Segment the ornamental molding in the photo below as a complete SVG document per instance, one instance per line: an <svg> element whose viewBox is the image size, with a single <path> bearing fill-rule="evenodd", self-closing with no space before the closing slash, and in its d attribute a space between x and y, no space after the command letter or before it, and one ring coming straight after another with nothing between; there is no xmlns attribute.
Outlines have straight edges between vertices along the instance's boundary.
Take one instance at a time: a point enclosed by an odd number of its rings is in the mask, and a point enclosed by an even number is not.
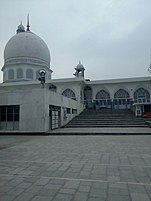
<svg viewBox="0 0 151 201"><path fill-rule="evenodd" d="M10 58L5 60L5 64L3 65L7 66L5 65L20 64L30 64L42 66L45 66L49 68L49 64L43 60L35 58L31 58L21 57L17 57L15 58Z"/></svg>

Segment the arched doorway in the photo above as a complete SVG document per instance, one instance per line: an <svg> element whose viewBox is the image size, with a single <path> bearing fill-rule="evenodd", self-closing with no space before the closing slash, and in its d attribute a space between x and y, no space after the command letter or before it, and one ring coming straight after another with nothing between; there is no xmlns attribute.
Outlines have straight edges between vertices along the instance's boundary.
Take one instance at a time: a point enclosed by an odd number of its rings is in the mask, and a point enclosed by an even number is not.
<svg viewBox="0 0 151 201"><path fill-rule="evenodd" d="M150 96L149 92L145 89L144 88L141 88L137 89L134 93L134 103L146 103L150 102Z"/></svg>
<svg viewBox="0 0 151 201"><path fill-rule="evenodd" d="M143 88L141 88L137 89L134 93L134 104L136 108L136 112L137 116L141 116L144 112L150 112L151 110L150 98L150 94L147 90Z"/></svg>
<svg viewBox="0 0 151 201"><path fill-rule="evenodd" d="M130 109L131 105L130 104L130 98L129 94L126 90L122 89L119 89L114 95L114 102L113 100L114 105L114 109Z"/></svg>
<svg viewBox="0 0 151 201"><path fill-rule="evenodd" d="M95 96L96 100L95 101L96 103L96 107L99 108L111 108L111 102L110 95L107 91L103 90L101 90L96 94L96 98Z"/></svg>
<svg viewBox="0 0 151 201"><path fill-rule="evenodd" d="M91 87L87 85L87 86L84 87L84 103L86 106L86 108L92 108L93 107L92 98L92 88Z"/></svg>

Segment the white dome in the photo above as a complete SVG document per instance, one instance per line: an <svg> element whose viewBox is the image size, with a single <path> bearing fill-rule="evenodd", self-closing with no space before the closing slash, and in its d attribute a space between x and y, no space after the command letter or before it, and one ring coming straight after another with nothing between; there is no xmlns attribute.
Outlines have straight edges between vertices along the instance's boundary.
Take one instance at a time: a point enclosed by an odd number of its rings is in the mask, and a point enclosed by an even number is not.
<svg viewBox="0 0 151 201"><path fill-rule="evenodd" d="M25 31L27 32L21 32L17 34L10 39L6 45L4 52L4 66L14 64L24 63L29 64L38 65L50 68L50 53L48 48L45 42L39 37L35 34L29 31Z"/></svg>
<svg viewBox="0 0 151 201"><path fill-rule="evenodd" d="M81 64L81 61L79 61L79 63L76 67L76 69L81 69L85 67Z"/></svg>

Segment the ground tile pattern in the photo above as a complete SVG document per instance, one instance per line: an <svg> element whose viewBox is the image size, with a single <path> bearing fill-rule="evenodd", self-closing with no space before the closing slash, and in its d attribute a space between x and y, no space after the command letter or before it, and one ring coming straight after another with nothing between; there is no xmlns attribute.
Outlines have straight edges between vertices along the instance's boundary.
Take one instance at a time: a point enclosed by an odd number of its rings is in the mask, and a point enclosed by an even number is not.
<svg viewBox="0 0 151 201"><path fill-rule="evenodd" d="M151 135L126 135L120 136L116 135L100 136L91 135L87 136L72 136L0 136L0 201L74 201L151 201Z"/></svg>

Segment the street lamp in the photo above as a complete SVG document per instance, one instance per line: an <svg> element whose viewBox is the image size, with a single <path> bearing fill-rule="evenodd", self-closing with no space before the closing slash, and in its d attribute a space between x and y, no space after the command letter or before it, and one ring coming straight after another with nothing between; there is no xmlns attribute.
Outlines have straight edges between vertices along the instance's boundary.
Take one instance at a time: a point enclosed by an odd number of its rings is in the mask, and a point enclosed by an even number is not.
<svg viewBox="0 0 151 201"><path fill-rule="evenodd" d="M45 78L46 72L46 71L42 69L42 70L39 71L40 78L39 76L38 80L41 81L41 83L44 89Z"/></svg>

